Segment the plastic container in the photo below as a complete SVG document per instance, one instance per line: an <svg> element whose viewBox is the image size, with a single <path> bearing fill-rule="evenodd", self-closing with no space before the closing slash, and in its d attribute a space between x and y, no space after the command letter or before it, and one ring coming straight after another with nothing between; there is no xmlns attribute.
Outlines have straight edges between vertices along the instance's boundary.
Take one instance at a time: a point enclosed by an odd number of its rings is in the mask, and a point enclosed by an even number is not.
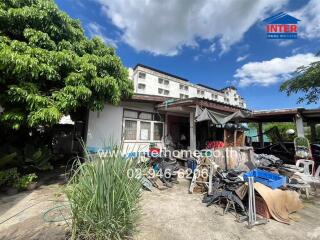
<svg viewBox="0 0 320 240"><path fill-rule="evenodd" d="M188 169L191 169L192 173L194 172L197 166L197 161L193 159L188 159L187 161L187 165Z"/></svg>
<svg viewBox="0 0 320 240"><path fill-rule="evenodd" d="M257 182L259 182L273 189L275 189L285 185L287 181L286 182L286 177L281 175L258 169L255 169L251 171L244 174L244 180L247 181L248 179L248 177L254 177L254 181Z"/></svg>

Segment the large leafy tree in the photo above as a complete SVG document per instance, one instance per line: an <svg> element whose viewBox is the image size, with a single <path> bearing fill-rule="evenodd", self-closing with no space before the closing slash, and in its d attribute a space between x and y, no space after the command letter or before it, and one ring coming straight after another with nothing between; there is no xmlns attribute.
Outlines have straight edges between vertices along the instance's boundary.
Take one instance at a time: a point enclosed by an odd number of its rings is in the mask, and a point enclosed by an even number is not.
<svg viewBox="0 0 320 240"><path fill-rule="evenodd" d="M129 97L132 93L133 87L127 72L113 48L104 44L100 39L96 38L91 40L86 37L79 21L71 18L66 14L58 9L53 0L1 0L0 5L0 105L4 110L0 117L0 124L5 124L14 129L18 129L22 127L50 126L58 122L63 115L84 107L91 110L101 110L106 102L117 104L122 98Z"/></svg>
<svg viewBox="0 0 320 240"><path fill-rule="evenodd" d="M297 75L293 78L286 81L281 85L280 90L286 92L288 96L294 93L303 92L304 96L300 97L298 100L299 103L303 102L307 102L308 104L313 103L317 103L320 98L320 62L314 62L308 66L300 67L297 71Z"/></svg>

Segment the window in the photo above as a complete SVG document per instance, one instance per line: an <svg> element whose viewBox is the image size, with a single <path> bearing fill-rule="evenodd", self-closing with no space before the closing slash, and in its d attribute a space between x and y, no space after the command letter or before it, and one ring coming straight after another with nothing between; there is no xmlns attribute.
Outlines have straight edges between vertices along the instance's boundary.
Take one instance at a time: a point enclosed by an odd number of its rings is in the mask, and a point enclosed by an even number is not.
<svg viewBox="0 0 320 240"><path fill-rule="evenodd" d="M136 111L128 110L124 110L124 117L127 118L136 118L134 119L138 118L138 112Z"/></svg>
<svg viewBox="0 0 320 240"><path fill-rule="evenodd" d="M164 90L164 95L169 95L169 90Z"/></svg>
<svg viewBox="0 0 320 240"><path fill-rule="evenodd" d="M228 98L224 98L225 103L226 102L229 102L229 99Z"/></svg>
<svg viewBox="0 0 320 240"><path fill-rule="evenodd" d="M183 90L188 91L189 87L188 89L188 86L181 84L180 85L180 89Z"/></svg>
<svg viewBox="0 0 320 240"><path fill-rule="evenodd" d="M139 73L138 77L142 79L145 79L146 77L146 73L142 72L139 72Z"/></svg>
<svg viewBox="0 0 320 240"><path fill-rule="evenodd" d="M124 125L124 140L136 142L134 141L161 141L163 136L164 128L164 121L165 117L163 114L146 112L140 111L130 110L124 109L124 117L123 121Z"/></svg>
<svg viewBox="0 0 320 240"><path fill-rule="evenodd" d="M161 140L163 136L163 123L154 123L154 136L153 140L157 141L161 141Z"/></svg>
<svg viewBox="0 0 320 240"><path fill-rule="evenodd" d="M164 80L164 85L169 85L169 80Z"/></svg>
<svg viewBox="0 0 320 240"><path fill-rule="evenodd" d="M197 93L199 95L204 95L204 91L203 90L199 90L198 88Z"/></svg>
<svg viewBox="0 0 320 240"><path fill-rule="evenodd" d="M163 89L159 88L158 87L158 92L159 94L163 94Z"/></svg>
<svg viewBox="0 0 320 240"><path fill-rule="evenodd" d="M125 124L124 139L127 140L136 140L137 125L137 121L133 120L125 120Z"/></svg>
<svg viewBox="0 0 320 240"><path fill-rule="evenodd" d="M165 118L166 117L162 114L156 113L154 114L153 115L153 120L155 121L159 121L164 122Z"/></svg>
<svg viewBox="0 0 320 240"><path fill-rule="evenodd" d="M150 120L152 120L152 114L151 113L141 112L139 115L139 119Z"/></svg>
<svg viewBox="0 0 320 240"><path fill-rule="evenodd" d="M238 101L238 98L234 98L234 101Z"/></svg>
<svg viewBox="0 0 320 240"><path fill-rule="evenodd" d="M148 140L146 141L150 140L151 130L151 122L142 122L141 120L140 125L140 140Z"/></svg>
<svg viewBox="0 0 320 240"><path fill-rule="evenodd" d="M212 98L214 99L218 99L218 95L216 94L212 94Z"/></svg>
<svg viewBox="0 0 320 240"><path fill-rule="evenodd" d="M180 94L180 98L182 99L189 98L189 96L184 94Z"/></svg>
<svg viewBox="0 0 320 240"><path fill-rule="evenodd" d="M138 89L144 90L146 86L145 84L139 83L138 85Z"/></svg>
<svg viewBox="0 0 320 240"><path fill-rule="evenodd" d="M184 94L180 94L180 98L183 99L184 98Z"/></svg>
<svg viewBox="0 0 320 240"><path fill-rule="evenodd" d="M160 78L158 78L158 83L161 84L163 83L164 79Z"/></svg>

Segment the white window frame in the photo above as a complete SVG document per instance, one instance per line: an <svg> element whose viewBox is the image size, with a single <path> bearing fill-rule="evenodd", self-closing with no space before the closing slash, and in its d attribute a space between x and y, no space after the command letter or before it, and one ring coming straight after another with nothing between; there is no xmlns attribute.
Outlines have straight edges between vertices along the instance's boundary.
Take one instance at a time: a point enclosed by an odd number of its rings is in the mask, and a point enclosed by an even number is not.
<svg viewBox="0 0 320 240"><path fill-rule="evenodd" d="M159 143L163 142L164 133L165 129L165 122L160 121L148 120L136 118L133 118L123 117L122 126L122 138L124 143ZM125 134L125 122L126 120L135 121L137 122L136 139L134 140L126 140L125 137L124 132ZM142 122L150 122L151 126L150 131L151 131L149 140L140 140L141 121ZM155 123L159 123L163 125L162 130L162 139L160 140L154 140L154 125ZM137 110L126 109L125 110L131 111L135 111ZM149 112L152 114L155 114L153 113Z"/></svg>

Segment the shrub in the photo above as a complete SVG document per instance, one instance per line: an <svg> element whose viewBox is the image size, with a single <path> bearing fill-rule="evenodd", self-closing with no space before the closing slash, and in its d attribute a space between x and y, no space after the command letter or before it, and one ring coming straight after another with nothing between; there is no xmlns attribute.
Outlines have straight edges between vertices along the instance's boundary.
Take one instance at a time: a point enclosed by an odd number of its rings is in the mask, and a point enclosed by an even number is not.
<svg viewBox="0 0 320 240"><path fill-rule="evenodd" d="M0 171L0 187L3 186L13 186L14 184L17 180L19 176L19 173L17 172L17 168L10 168L12 169L3 170L5 171Z"/></svg>
<svg viewBox="0 0 320 240"><path fill-rule="evenodd" d="M115 156L104 156L92 158L88 156L83 164L79 164L68 184L66 188L66 194L71 205L72 219L72 239L122 239L132 234L134 230L136 221L139 214L138 202L140 197L140 191L141 185L137 178L130 178L127 173L129 169L135 169L136 165L133 160L128 160L116 153Z"/></svg>
<svg viewBox="0 0 320 240"><path fill-rule="evenodd" d="M30 174L24 175L22 177L18 178L14 185L18 190L26 190L29 184L33 182L37 179L37 175L34 173Z"/></svg>

